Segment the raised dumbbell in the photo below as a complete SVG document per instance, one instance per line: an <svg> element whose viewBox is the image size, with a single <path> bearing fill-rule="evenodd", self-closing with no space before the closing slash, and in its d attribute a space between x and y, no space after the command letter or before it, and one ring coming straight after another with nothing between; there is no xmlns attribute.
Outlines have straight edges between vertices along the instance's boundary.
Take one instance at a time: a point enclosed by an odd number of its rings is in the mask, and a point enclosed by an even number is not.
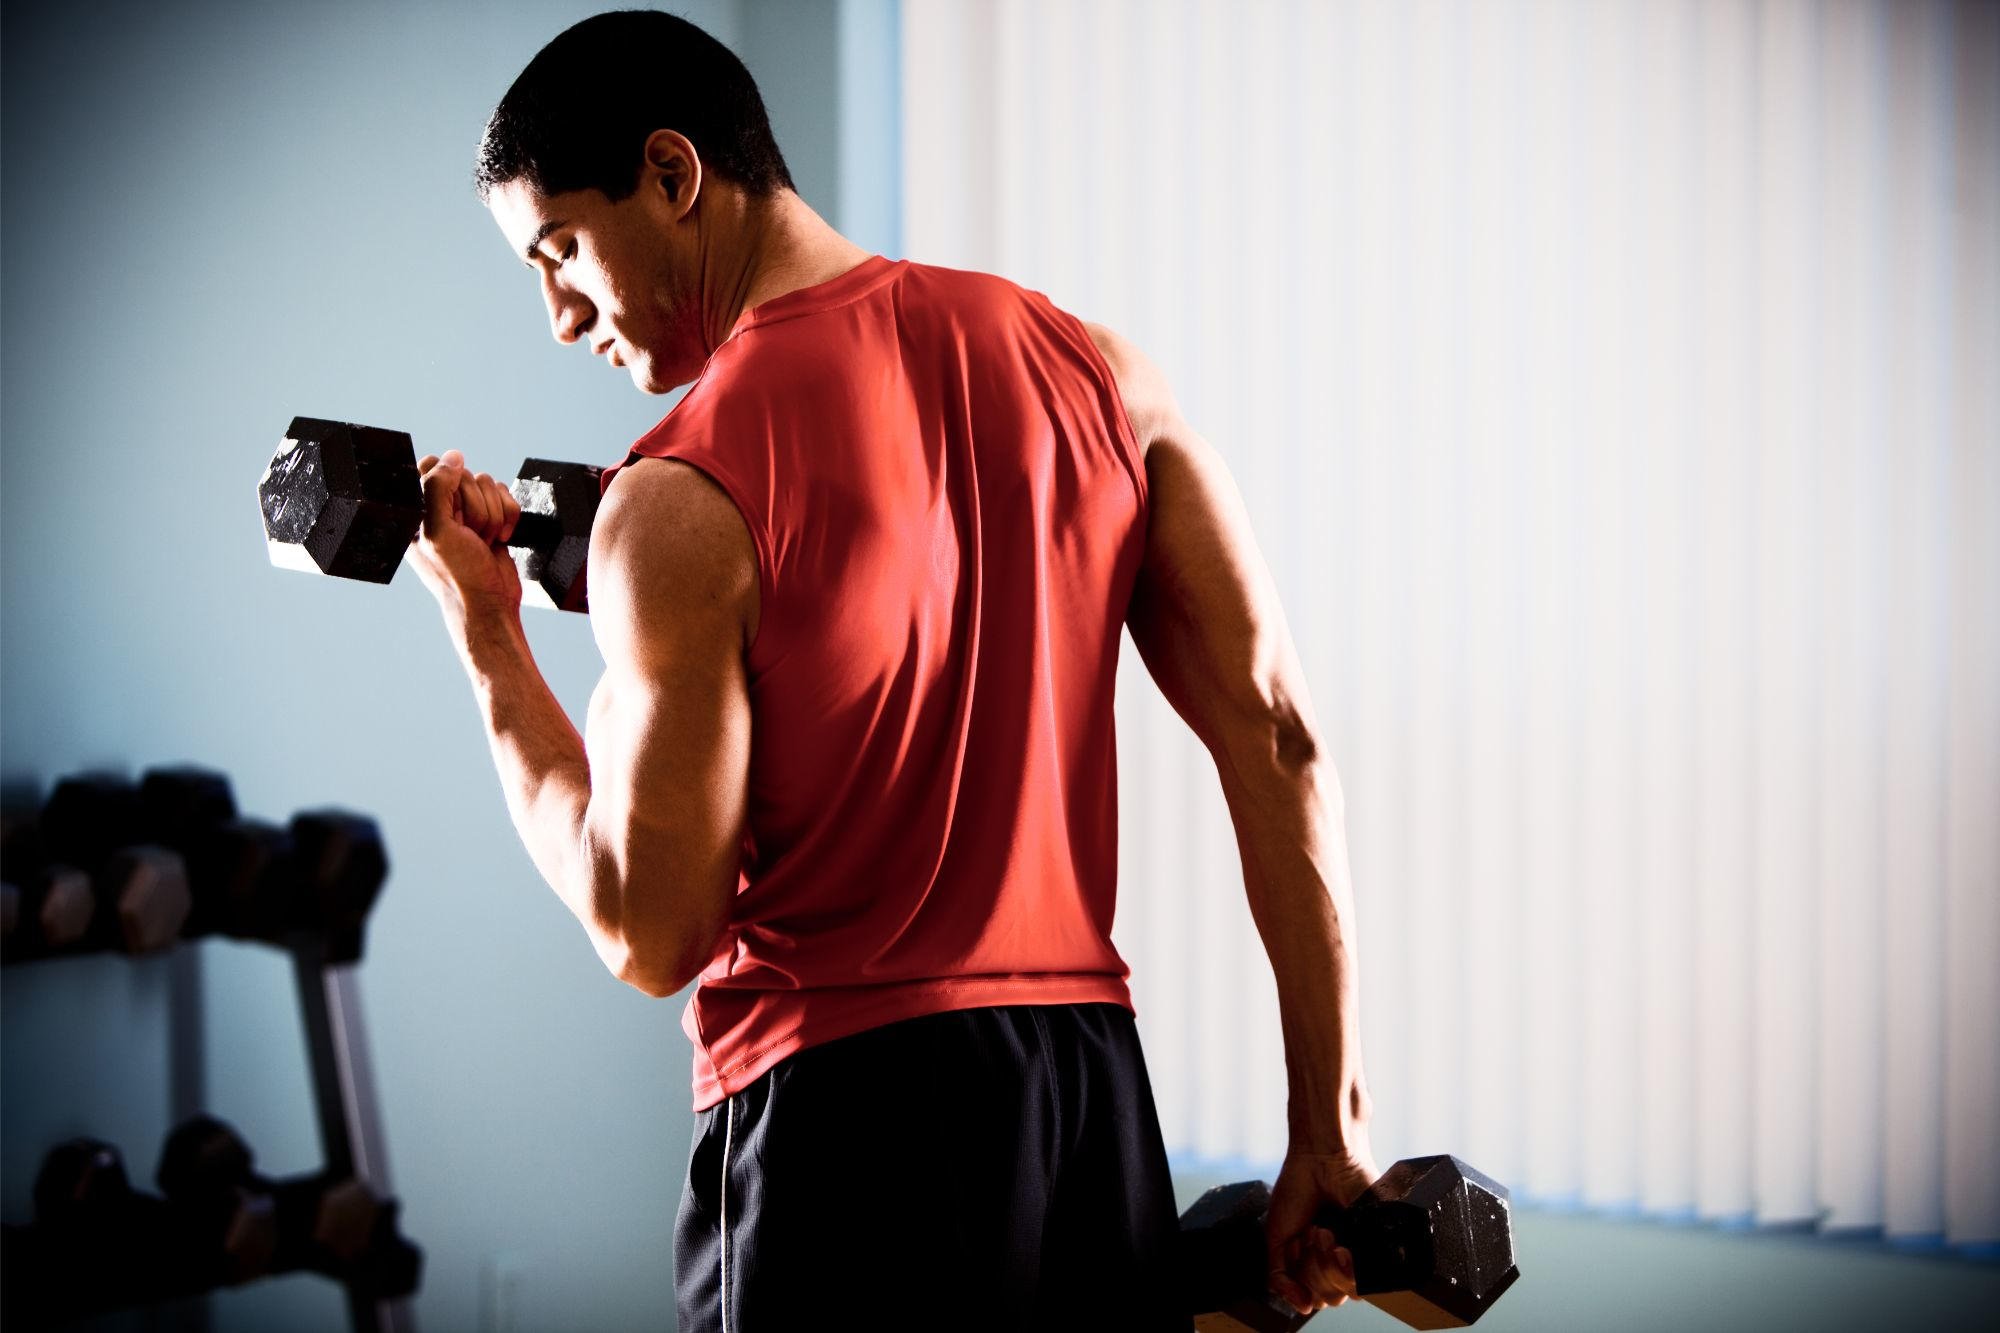
<svg viewBox="0 0 2000 1333"><path fill-rule="evenodd" d="M1314 1220L1352 1254L1357 1296L1416 1329L1456 1328L1475 1322L1519 1276L1514 1256L1508 1190L1452 1155L1437 1155L1399 1160L1346 1209L1324 1208ZM1291 1333L1310 1319L1267 1291L1265 1227L1270 1191L1261 1180L1211 1188L1182 1215L1177 1257L1188 1305L1202 1333Z"/></svg>
<svg viewBox="0 0 2000 1333"><path fill-rule="evenodd" d="M295 417L260 481L259 497L270 560L282 568L388 584L422 525L423 502L414 446L408 433L316 418ZM587 558L590 534L600 496L602 468L589 465L528 458L509 488L522 509L508 546L520 571L524 602L555 609L587 612Z"/></svg>

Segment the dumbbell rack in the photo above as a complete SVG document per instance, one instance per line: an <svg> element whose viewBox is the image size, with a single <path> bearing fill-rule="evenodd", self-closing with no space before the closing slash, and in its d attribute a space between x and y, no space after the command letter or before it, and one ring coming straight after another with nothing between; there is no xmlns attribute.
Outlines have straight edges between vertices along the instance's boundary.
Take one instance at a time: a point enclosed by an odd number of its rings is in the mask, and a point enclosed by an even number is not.
<svg viewBox="0 0 2000 1333"><path fill-rule="evenodd" d="M329 961L329 943L324 935L294 936L290 944L305 1030L323 1151L328 1170L350 1174L382 1198L391 1195L386 1148L358 986L358 963L338 964ZM349 1285L347 1292L351 1326L358 1333L415 1333L416 1325L409 1298L375 1299Z"/></svg>
<svg viewBox="0 0 2000 1333"><path fill-rule="evenodd" d="M360 932L292 931L279 946L292 956L326 1171L351 1176L380 1198L391 1197L387 1152L358 983ZM200 1011L199 954L182 954L194 941L181 940L171 946L176 966L172 987L176 1101L189 1100L188 1088L198 1087ZM415 1333L416 1323L410 1297L379 1298L355 1285L345 1286L351 1326L357 1333ZM10 964L15 966L81 955L57 954ZM206 1326L205 1306L197 1326Z"/></svg>

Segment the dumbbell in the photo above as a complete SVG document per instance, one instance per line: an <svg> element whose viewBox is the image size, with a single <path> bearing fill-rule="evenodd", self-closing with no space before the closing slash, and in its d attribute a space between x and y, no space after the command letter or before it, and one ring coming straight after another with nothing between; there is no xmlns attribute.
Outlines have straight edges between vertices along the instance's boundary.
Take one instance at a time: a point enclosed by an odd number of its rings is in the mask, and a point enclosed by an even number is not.
<svg viewBox="0 0 2000 1333"><path fill-rule="evenodd" d="M186 1227L202 1257L199 1268L205 1286L236 1285L273 1271L280 1239L275 1199L252 1172L253 1158L248 1146L225 1123L203 1115L185 1122L168 1135L154 1180L182 1225Z"/></svg>
<svg viewBox="0 0 2000 1333"><path fill-rule="evenodd" d="M187 867L192 907L180 933L187 940L217 933L249 938L255 934L244 928L251 914L246 893L236 893L236 881L224 872L233 860L220 845L240 821L231 786L225 773L191 765L149 768L142 776L139 787L142 812L151 838L180 852Z"/></svg>
<svg viewBox="0 0 2000 1333"><path fill-rule="evenodd" d="M1390 1168L1346 1209L1327 1207L1314 1220L1352 1254L1357 1295L1412 1327L1422 1329L1461 1327L1475 1322L1519 1276L1514 1256L1508 1190L1452 1155L1405 1158ZM1201 1333L1291 1333L1311 1319L1267 1291L1265 1224L1270 1195L1264 1181L1248 1181L1215 1187L1204 1194L1182 1215L1176 1255L1189 1308Z"/></svg>
<svg viewBox="0 0 2000 1333"><path fill-rule="evenodd" d="M117 774L98 773L72 776L59 782L41 811L38 828L49 863L74 865L89 876L95 905L87 930L75 946L83 949L115 948L131 954L147 954L171 947L192 906L185 864L178 852L151 840L137 786Z"/></svg>
<svg viewBox="0 0 2000 1333"><path fill-rule="evenodd" d="M388 873L387 860L377 825L365 816L330 808L298 812L286 826L255 818L236 818L215 826L194 840L188 854L197 902L206 904L203 920L189 928L190 935L214 933L284 945L300 932L324 936L330 941L329 962L352 962L360 958L362 929Z"/></svg>
<svg viewBox="0 0 2000 1333"><path fill-rule="evenodd" d="M259 499L271 562L278 567L387 584L422 524L423 502L414 446L408 433L316 418L295 417L259 483ZM600 496L602 467L531 458L524 461L510 489L522 510L508 545L520 572L524 601L549 608L587 612L587 556L591 529Z"/></svg>
<svg viewBox="0 0 2000 1333"><path fill-rule="evenodd" d="M141 783L142 800L153 835L184 855L193 892L193 907L182 933L186 939L215 934L283 944L290 932L311 931L338 937L358 935L386 877L389 866L378 826L368 817L332 807L298 812L287 826L239 816L226 775L192 765L149 769Z"/></svg>
<svg viewBox="0 0 2000 1333"><path fill-rule="evenodd" d="M9 961L81 947L97 907L89 876L82 869L50 858L37 815L24 813L7 816L0 828L0 876L6 895L4 931L0 931L0 950Z"/></svg>
<svg viewBox="0 0 2000 1333"><path fill-rule="evenodd" d="M23 1305L56 1314L98 1311L188 1294L203 1289L194 1265L195 1252L162 1199L132 1190L116 1146L93 1138L75 1138L57 1145L46 1154L33 1186L35 1221L33 1229L15 1229L9 1239L36 1258L32 1265L9 1263L9 1286L18 1281L30 1289L21 1294Z"/></svg>
<svg viewBox="0 0 2000 1333"><path fill-rule="evenodd" d="M392 1299L412 1294L420 1284L423 1251L398 1232L400 1201L379 1196L356 1178L323 1172L274 1182L280 1233L279 1271L304 1269L326 1275L376 1299Z"/></svg>
<svg viewBox="0 0 2000 1333"><path fill-rule="evenodd" d="M406 1295L415 1288L421 1253L395 1232L399 1201L381 1198L353 1177L325 1171L273 1181L254 1173L252 1151L230 1124L205 1114L185 1121L169 1136L156 1177L160 1188L212 1247L218 1244L232 1282L265 1272L316 1271L384 1296Z"/></svg>

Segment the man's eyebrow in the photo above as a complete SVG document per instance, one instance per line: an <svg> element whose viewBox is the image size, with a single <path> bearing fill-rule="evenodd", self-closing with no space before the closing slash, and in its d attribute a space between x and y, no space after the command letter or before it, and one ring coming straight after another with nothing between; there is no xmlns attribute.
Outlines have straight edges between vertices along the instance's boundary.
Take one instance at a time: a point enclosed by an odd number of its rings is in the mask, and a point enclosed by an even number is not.
<svg viewBox="0 0 2000 1333"><path fill-rule="evenodd" d="M567 221L559 218L543 222L524 247L524 262L532 267L537 247L550 233L565 225Z"/></svg>

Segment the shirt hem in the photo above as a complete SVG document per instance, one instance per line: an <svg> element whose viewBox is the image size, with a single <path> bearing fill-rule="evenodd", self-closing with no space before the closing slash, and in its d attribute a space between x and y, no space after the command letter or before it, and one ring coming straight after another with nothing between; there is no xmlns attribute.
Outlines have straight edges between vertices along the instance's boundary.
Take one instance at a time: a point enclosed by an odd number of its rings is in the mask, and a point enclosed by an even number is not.
<svg viewBox="0 0 2000 1333"><path fill-rule="evenodd" d="M780 1061L808 1047L905 1019L958 1010L1013 1004L1115 1003L1136 1014L1126 982L1115 975L1087 973L1008 978L951 978L889 988L882 995L819 1020L801 1023L732 1063L726 1071L702 1072L704 1050L696 1050L693 1084L693 1111L703 1112L751 1084ZM805 996L810 992L773 992Z"/></svg>

